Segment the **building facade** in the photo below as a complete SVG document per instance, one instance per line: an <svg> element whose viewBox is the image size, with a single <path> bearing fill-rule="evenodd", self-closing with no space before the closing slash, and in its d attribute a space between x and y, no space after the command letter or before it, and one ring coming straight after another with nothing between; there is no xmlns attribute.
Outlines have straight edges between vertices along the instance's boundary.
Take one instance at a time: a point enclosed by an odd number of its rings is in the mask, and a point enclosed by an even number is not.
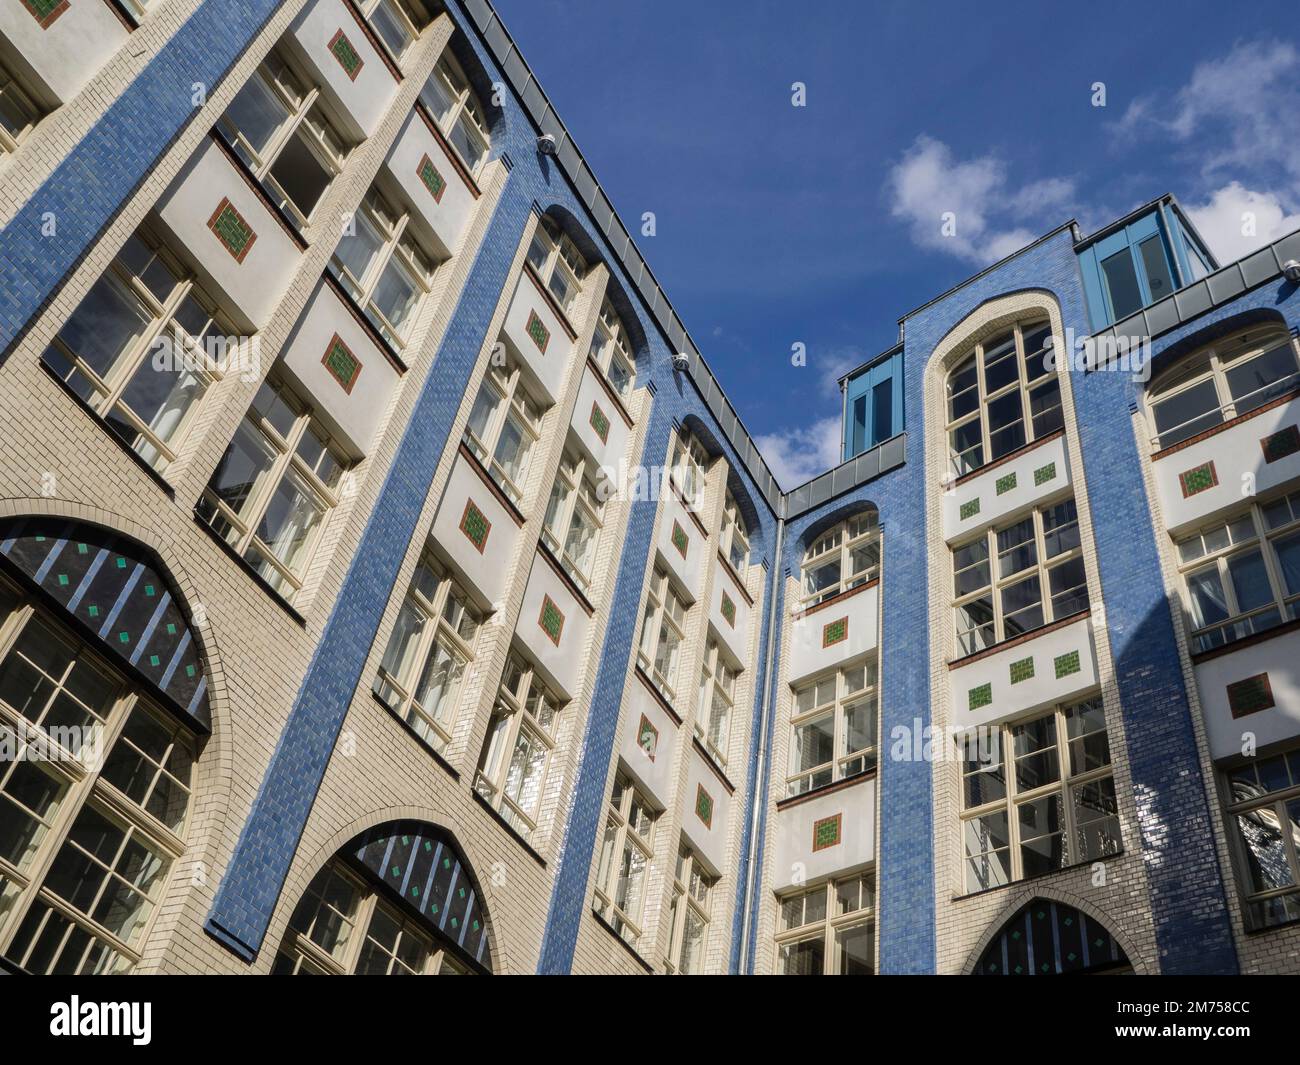
<svg viewBox="0 0 1300 1065"><path fill-rule="evenodd" d="M1299 234L1221 266L1167 196L1086 237L1071 222L900 319L897 345L844 379L844 462L808 484L782 491L497 15L486 0L3 0L0 10L0 741L0 957L8 972L272 973L1240 973L1300 971L1300 817L1300 364Z"/></svg>

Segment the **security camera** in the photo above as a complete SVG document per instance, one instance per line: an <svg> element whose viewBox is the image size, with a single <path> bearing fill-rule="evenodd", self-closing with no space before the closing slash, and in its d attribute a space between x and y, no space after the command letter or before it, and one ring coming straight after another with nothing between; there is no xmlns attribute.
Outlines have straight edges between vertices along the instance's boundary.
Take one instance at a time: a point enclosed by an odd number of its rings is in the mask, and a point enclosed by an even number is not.
<svg viewBox="0 0 1300 1065"><path fill-rule="evenodd" d="M685 353L679 352L672 355L672 365L674 370L678 372L686 372L689 367L689 356Z"/></svg>
<svg viewBox="0 0 1300 1065"><path fill-rule="evenodd" d="M537 146L539 153L545 156L555 156L558 150L558 144L556 138L551 134L547 133L539 136L537 140Z"/></svg>
<svg viewBox="0 0 1300 1065"><path fill-rule="evenodd" d="M1282 268L1285 277L1289 282L1296 283L1300 283L1300 261L1293 259L1289 259L1284 263Z"/></svg>

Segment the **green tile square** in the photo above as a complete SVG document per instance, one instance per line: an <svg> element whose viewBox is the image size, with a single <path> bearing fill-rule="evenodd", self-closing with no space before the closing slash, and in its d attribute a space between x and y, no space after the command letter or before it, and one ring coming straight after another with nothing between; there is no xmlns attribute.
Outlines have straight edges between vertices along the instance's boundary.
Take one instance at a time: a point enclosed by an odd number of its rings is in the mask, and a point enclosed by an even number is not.
<svg viewBox="0 0 1300 1065"><path fill-rule="evenodd" d="M995 483L995 493L999 496L1017 488L1017 472L1011 472L996 480Z"/></svg>
<svg viewBox="0 0 1300 1065"><path fill-rule="evenodd" d="M991 681L969 690L968 695L968 709L973 711L992 704L992 696Z"/></svg>
<svg viewBox="0 0 1300 1065"><path fill-rule="evenodd" d="M980 513L981 503L979 496L961 504L959 510L959 518L964 521Z"/></svg>
<svg viewBox="0 0 1300 1065"><path fill-rule="evenodd" d="M1038 468L1034 472L1034 482L1035 486L1040 486L1055 479L1057 474L1057 469L1055 461Z"/></svg>
<svg viewBox="0 0 1300 1065"><path fill-rule="evenodd" d="M1009 669L1010 673L1010 683L1014 685L1034 677L1035 673L1034 660L1032 656L1010 663Z"/></svg>
<svg viewBox="0 0 1300 1065"><path fill-rule="evenodd" d="M1056 680L1081 672L1080 652L1075 650L1054 658L1054 669Z"/></svg>

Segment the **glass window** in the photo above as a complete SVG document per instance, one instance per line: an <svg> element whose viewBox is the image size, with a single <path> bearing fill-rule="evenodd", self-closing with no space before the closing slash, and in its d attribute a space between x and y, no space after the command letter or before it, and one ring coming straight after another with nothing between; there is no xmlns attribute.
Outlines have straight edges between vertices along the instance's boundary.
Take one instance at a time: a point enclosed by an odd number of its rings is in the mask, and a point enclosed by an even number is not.
<svg viewBox="0 0 1300 1065"><path fill-rule="evenodd" d="M881 537L877 513L873 510L854 517L818 537L804 554L801 571L803 605L806 609L877 578L880 572Z"/></svg>
<svg viewBox="0 0 1300 1065"><path fill-rule="evenodd" d="M707 940L711 913L711 900L718 880L708 873L699 857L684 843L679 850L675 866L669 912L670 944L666 966L668 974L699 975L705 972Z"/></svg>
<svg viewBox="0 0 1300 1065"><path fill-rule="evenodd" d="M655 832L658 814L628 778L620 774L616 777L607 808L605 833L601 843L593 907L628 943L635 944L641 936L648 867L654 858Z"/></svg>
<svg viewBox="0 0 1300 1065"><path fill-rule="evenodd" d="M734 570L743 577L748 563L749 555L749 535L745 518L738 504L728 488L725 494L722 526L719 538L719 550L728 561Z"/></svg>
<svg viewBox="0 0 1300 1065"><path fill-rule="evenodd" d="M429 21L427 13L421 7L398 0L359 0L359 9L395 61L400 60L409 46L416 40Z"/></svg>
<svg viewBox="0 0 1300 1065"><path fill-rule="evenodd" d="M286 385L273 375L264 382L207 485L195 512L248 561L272 589L291 602L300 590L329 513L339 502L343 476L353 463L313 414Z"/></svg>
<svg viewBox="0 0 1300 1065"><path fill-rule="evenodd" d="M627 397L635 387L636 371L631 342L621 320L609 300L604 299L590 349L590 355L604 373L609 382L619 396Z"/></svg>
<svg viewBox="0 0 1300 1065"><path fill-rule="evenodd" d="M420 100L432 115L442 132L472 175L478 177L487 158L491 137L483 109L457 61L447 49L420 93Z"/></svg>
<svg viewBox="0 0 1300 1065"><path fill-rule="evenodd" d="M694 726L695 734L718 762L725 767L728 761L732 718L736 695L736 687L741 668L733 663L715 639L708 638L702 668L700 695Z"/></svg>
<svg viewBox="0 0 1300 1065"><path fill-rule="evenodd" d="M465 442L505 494L518 506L522 506L525 479L532 450L539 437L542 414L541 406L528 393L519 366L508 356L503 362L491 361L469 417L464 436Z"/></svg>
<svg viewBox="0 0 1300 1065"><path fill-rule="evenodd" d="M1063 427L1063 420L1057 371L1048 368L1050 323L1042 320L1014 324L1012 328L981 343L949 373L947 381L947 429L955 476L967 474Z"/></svg>
<svg viewBox="0 0 1300 1065"><path fill-rule="evenodd" d="M570 315L588 268L586 261L569 236L548 216L543 216L537 225L527 256L529 265L566 315Z"/></svg>
<svg viewBox="0 0 1300 1065"><path fill-rule="evenodd" d="M392 632L373 687L378 698L436 750L443 751L451 739L463 679L473 659L475 642L483 617L461 588L450 578L430 550L420 560Z"/></svg>
<svg viewBox="0 0 1300 1065"><path fill-rule="evenodd" d="M674 444L670 466L672 482L690 509L699 511L703 506L706 483L706 472L711 461L702 443L690 434L685 432L679 434Z"/></svg>
<svg viewBox="0 0 1300 1065"><path fill-rule="evenodd" d="M684 599L677 591L665 569L656 565L650 584L644 611L638 662L639 666L669 702L673 703L677 698L678 671L687 607Z"/></svg>
<svg viewBox="0 0 1300 1065"><path fill-rule="evenodd" d="M878 678L876 661L872 659L845 667L830 675L794 688L791 714L792 738L786 792L790 796L801 794L835 781L858 775L876 767L878 755Z"/></svg>
<svg viewBox="0 0 1300 1065"><path fill-rule="evenodd" d="M961 827L964 850L964 879L966 892L977 892L1120 852L1121 842L1110 749L1101 697L1094 696L1082 702L1061 707L1033 719L995 727L957 740L963 758Z"/></svg>
<svg viewBox="0 0 1300 1065"><path fill-rule="evenodd" d="M604 493L595 480L601 473L594 463L582 457L582 451L570 439L570 446L565 449L549 499L542 534L543 541L571 577L585 590L590 586L598 541L603 522Z"/></svg>
<svg viewBox="0 0 1300 1065"><path fill-rule="evenodd" d="M874 913L874 874L867 871L832 881L779 899L776 944L776 972L780 975L872 975L875 971Z"/></svg>
<svg viewBox="0 0 1300 1065"><path fill-rule="evenodd" d="M524 838L530 838L538 825L549 766L556 741L563 702L547 685L524 656L512 650L503 675L480 761L475 788Z"/></svg>
<svg viewBox="0 0 1300 1065"><path fill-rule="evenodd" d="M13 152L41 117L41 109L28 91L5 66L0 65L0 151Z"/></svg>

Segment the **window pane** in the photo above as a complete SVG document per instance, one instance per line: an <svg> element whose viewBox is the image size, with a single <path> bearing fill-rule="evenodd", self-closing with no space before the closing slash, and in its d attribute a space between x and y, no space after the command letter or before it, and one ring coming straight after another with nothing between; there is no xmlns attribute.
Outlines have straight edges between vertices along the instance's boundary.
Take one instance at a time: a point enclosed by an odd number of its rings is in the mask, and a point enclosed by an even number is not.
<svg viewBox="0 0 1300 1065"><path fill-rule="evenodd" d="M840 975L872 975L874 970L874 938L872 925L863 925L836 932L836 944L838 971Z"/></svg>
<svg viewBox="0 0 1300 1065"><path fill-rule="evenodd" d="M1153 416L1157 431L1159 447L1167 447L1222 423L1223 417L1213 379L1206 380L1167 399L1162 400L1153 406Z"/></svg>
<svg viewBox="0 0 1300 1065"><path fill-rule="evenodd" d="M1281 825L1275 809L1272 805L1238 815L1236 820L1242 839L1253 890L1262 891L1289 885L1293 880L1284 845ZM1289 831L1295 832L1294 826L1288 826Z"/></svg>
<svg viewBox="0 0 1300 1065"><path fill-rule="evenodd" d="M1101 262L1101 267L1109 292L1114 319L1117 321L1140 309L1144 305L1131 253L1127 247Z"/></svg>
<svg viewBox="0 0 1300 1065"><path fill-rule="evenodd" d="M314 208L331 181L332 175L312 151L307 142L305 133L300 129L296 134L290 137L271 168L270 175L304 218L310 218Z"/></svg>
<svg viewBox="0 0 1300 1065"><path fill-rule="evenodd" d="M1246 362L1227 369L1225 375L1239 414L1254 409L1292 385L1297 370L1295 358L1290 341L1286 340L1270 350Z"/></svg>
<svg viewBox="0 0 1300 1065"><path fill-rule="evenodd" d="M1139 249L1153 303L1170 294L1175 289L1161 238L1156 234L1139 243Z"/></svg>
<svg viewBox="0 0 1300 1065"><path fill-rule="evenodd" d="M1071 857L1073 861L1088 861L1119 852L1121 842L1114 781L1110 776L1072 789L1072 799L1078 838L1075 845L1076 851Z"/></svg>
<svg viewBox="0 0 1300 1065"><path fill-rule="evenodd" d="M820 937L791 944L783 944L778 950L778 967L780 975L820 975L824 974L825 956L824 940Z"/></svg>

